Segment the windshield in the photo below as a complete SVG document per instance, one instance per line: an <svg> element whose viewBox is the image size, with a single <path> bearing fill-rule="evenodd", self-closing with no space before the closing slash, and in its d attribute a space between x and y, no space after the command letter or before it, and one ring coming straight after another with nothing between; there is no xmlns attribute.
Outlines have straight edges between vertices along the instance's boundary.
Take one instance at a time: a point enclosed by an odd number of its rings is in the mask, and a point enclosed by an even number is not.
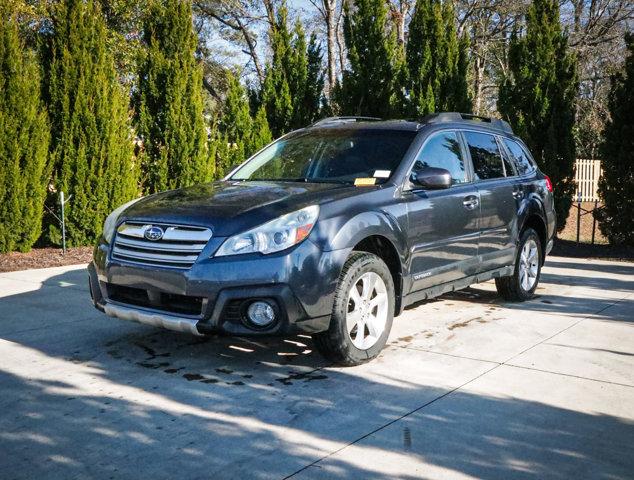
<svg viewBox="0 0 634 480"><path fill-rule="evenodd" d="M241 167L230 179L235 180L262 180L340 183L353 183L362 179L367 183L376 184L385 182L400 163L405 153L416 135L415 131L401 131L345 129L325 129L300 132L280 140L266 148Z"/></svg>

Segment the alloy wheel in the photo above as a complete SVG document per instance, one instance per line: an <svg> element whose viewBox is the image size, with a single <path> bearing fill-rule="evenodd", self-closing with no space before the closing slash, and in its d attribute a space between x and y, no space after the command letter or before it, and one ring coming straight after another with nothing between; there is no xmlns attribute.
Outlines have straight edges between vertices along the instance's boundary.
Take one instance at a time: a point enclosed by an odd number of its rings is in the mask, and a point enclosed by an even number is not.
<svg viewBox="0 0 634 480"><path fill-rule="evenodd" d="M521 288L528 293L536 283L539 269L539 249L535 239L529 238L524 245L521 252L519 270Z"/></svg>
<svg viewBox="0 0 634 480"><path fill-rule="evenodd" d="M348 300L348 308L346 316L346 329L354 346L361 350L366 350L372 347L379 339L384 332L388 316L389 301L386 286L381 276L374 272L366 272L354 282L350 290Z"/></svg>

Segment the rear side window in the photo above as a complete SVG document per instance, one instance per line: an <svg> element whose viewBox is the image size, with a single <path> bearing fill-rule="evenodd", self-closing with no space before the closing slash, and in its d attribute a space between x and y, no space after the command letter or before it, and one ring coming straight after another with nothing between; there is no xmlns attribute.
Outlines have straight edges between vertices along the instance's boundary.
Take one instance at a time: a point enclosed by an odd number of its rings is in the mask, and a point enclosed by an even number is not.
<svg viewBox="0 0 634 480"><path fill-rule="evenodd" d="M513 140L507 138L503 138L504 144L508 149L515 164L519 175L523 175L531 172L535 169L528 154L524 148L517 142Z"/></svg>
<svg viewBox="0 0 634 480"><path fill-rule="evenodd" d="M466 131L464 133L473 163L474 171L476 178L481 180L505 177L505 173L502 156L497 143L495 136L483 133Z"/></svg>
<svg viewBox="0 0 634 480"><path fill-rule="evenodd" d="M428 167L443 168L450 172L453 184L465 183L467 180L464 161L459 141L456 132L442 132L434 135L428 140L416 159L414 170L419 170Z"/></svg>

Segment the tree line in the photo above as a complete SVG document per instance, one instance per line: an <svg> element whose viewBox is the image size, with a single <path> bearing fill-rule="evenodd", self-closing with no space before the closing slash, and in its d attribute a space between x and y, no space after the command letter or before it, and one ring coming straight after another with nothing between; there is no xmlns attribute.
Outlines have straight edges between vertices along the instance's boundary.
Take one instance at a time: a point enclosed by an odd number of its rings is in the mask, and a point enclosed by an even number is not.
<svg viewBox="0 0 634 480"><path fill-rule="evenodd" d="M60 190L72 198L67 207L67 239L70 246L94 243L107 213L131 198L220 178L233 166L284 133L308 125L323 116L335 114L417 119L437 110L486 113L483 83L493 73L478 71L485 55L482 37L482 11L475 3L446 0L389 1L385 0L311 1L323 26L293 11L284 0L253 2L237 0L63 0L47 1L5 0L0 10L0 251L26 251L36 244L59 244L59 225L45 210L56 210ZM579 141L579 96L584 68L565 28L558 0L533 0L505 31L503 55L504 74L497 77L494 110L507 119L528 144L540 166L554 182L559 219L565 221L574 189L573 168ZM207 40L216 35L227 45L239 45L248 61L246 66L221 57ZM619 129L616 118L632 121L626 114L614 117L608 128ZM604 224L619 224L606 214ZM625 85L628 76L613 81Z"/></svg>

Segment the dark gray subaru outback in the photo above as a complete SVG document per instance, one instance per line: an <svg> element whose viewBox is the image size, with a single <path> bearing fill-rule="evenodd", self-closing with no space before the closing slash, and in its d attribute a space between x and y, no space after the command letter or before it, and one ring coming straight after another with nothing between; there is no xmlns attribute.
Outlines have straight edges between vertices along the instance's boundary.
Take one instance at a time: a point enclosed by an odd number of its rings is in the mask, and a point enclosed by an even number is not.
<svg viewBox="0 0 634 480"><path fill-rule="evenodd" d="M555 226L551 181L539 171L525 145L503 121L454 113L440 113L418 121L387 121L350 117L329 118L278 139L231 172L224 180L156 194L125 204L109 216L89 267L91 294L96 307L111 316L196 334L219 332L238 335L264 335L309 332L317 348L327 359L352 366L376 357L386 343L393 320L407 305L494 278L499 292L505 299L521 301L531 298L537 286L544 259L551 249Z"/></svg>

